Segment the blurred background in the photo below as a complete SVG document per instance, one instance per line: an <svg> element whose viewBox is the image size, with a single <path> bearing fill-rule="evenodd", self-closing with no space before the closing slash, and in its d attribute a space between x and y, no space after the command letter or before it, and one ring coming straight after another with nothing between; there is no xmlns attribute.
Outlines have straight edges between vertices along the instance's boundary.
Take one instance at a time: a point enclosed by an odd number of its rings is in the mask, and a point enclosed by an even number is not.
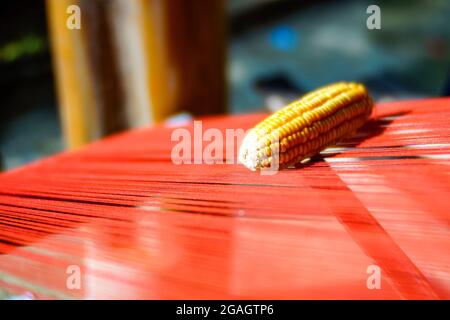
<svg viewBox="0 0 450 320"><path fill-rule="evenodd" d="M0 153L1 169L7 170L63 150L76 148L107 135L131 128L145 126L184 113L195 115L253 112L267 110L273 111L288 101L321 85L340 80L360 81L366 84L377 102L450 95L450 0L396 1L373 1L241 0L17 0L3 2L0 11ZM381 30L369 30L366 25L367 7L376 3L381 9ZM81 9L81 30L67 28L67 19L75 12L66 9L74 3Z"/></svg>

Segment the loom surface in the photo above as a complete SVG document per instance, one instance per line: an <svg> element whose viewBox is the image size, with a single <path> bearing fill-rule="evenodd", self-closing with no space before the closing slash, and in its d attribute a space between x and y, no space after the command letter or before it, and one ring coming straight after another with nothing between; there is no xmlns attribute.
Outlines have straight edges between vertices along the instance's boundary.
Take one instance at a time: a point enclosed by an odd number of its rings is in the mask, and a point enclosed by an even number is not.
<svg viewBox="0 0 450 320"><path fill-rule="evenodd" d="M169 155L175 143L170 140L172 129L161 125L125 133L102 140L76 152L62 154L0 175L0 288L13 295L31 291L37 299L104 298L192 299L207 298L232 298L419 299L450 298L450 162L450 98L377 104L374 119L355 135L323 153L324 158L266 177L237 164L174 165ZM249 128L262 119L264 114L204 118L203 128ZM68 269L72 264L81 268L82 289L72 291L67 287ZM368 268L371 264L381 268L381 289L367 288Z"/></svg>

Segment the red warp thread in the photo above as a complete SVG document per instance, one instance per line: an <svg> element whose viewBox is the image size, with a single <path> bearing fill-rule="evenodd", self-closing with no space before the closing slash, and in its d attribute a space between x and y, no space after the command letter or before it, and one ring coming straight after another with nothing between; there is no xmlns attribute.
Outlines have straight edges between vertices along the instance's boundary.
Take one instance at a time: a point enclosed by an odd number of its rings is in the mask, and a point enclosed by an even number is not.
<svg viewBox="0 0 450 320"><path fill-rule="evenodd" d="M238 164L174 165L170 157L174 144L170 138L174 129L159 125L114 136L95 143L79 151L59 155L0 175L0 287L12 295L30 291L38 298L48 299L85 298L213 299L217 298L276 299L280 298L309 299L450 299L450 218L448 209L450 194L450 98L433 99L377 104L375 117L354 136L323 152L319 158L295 168L281 171L274 175L261 175ZM226 129L251 128L267 115L250 115L203 118L203 130L216 127L224 133ZM68 267L74 265L81 269L81 289L74 290L67 287ZM381 288L370 288L370 265L381 269Z"/></svg>

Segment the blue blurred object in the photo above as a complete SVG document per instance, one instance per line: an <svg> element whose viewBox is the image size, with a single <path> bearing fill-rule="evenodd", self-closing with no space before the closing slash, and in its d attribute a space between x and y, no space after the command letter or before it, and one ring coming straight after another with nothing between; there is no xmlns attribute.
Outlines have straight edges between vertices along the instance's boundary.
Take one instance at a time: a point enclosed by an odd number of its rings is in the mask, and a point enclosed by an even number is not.
<svg viewBox="0 0 450 320"><path fill-rule="evenodd" d="M30 300L34 300L34 295L30 292L25 292L23 295L11 296L6 299L7 300L18 300L23 301Z"/></svg>
<svg viewBox="0 0 450 320"><path fill-rule="evenodd" d="M298 44L298 34L295 29L289 26L285 25L281 25L275 27L270 34L270 41L272 46L277 49L283 51L289 51L295 48Z"/></svg>

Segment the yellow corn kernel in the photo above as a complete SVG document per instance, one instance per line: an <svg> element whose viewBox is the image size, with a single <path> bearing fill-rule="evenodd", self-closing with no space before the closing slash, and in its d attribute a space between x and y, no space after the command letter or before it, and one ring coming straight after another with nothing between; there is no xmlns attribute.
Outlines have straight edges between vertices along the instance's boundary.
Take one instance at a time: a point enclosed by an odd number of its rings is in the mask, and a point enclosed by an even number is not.
<svg viewBox="0 0 450 320"><path fill-rule="evenodd" d="M369 118L373 108L373 103L364 85L357 83L340 82L316 90L306 95L273 114L255 126L244 139L239 152L239 161L251 170L261 169L270 166L276 159L280 167L285 167L299 162L318 153L328 146L332 145L361 127Z"/></svg>

